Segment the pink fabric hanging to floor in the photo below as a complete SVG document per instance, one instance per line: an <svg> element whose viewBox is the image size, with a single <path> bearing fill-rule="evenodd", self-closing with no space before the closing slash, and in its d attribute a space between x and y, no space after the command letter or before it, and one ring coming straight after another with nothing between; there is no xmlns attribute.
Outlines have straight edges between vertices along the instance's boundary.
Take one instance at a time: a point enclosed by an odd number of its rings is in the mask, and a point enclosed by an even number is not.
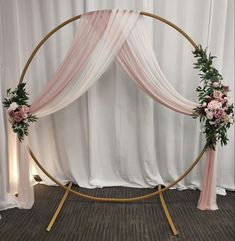
<svg viewBox="0 0 235 241"><path fill-rule="evenodd" d="M215 157L216 151L212 149L211 149L207 151L207 153L206 164L203 177L202 191L198 202L198 208L202 210L214 210L218 209L218 207L216 203L216 166Z"/></svg>
<svg viewBox="0 0 235 241"><path fill-rule="evenodd" d="M60 66L50 80L47 85L31 105L31 112L40 117L51 114L65 107L81 96L105 71L113 60L117 59L132 78L143 90L155 100L173 110L190 116L196 104L180 95L166 79L159 66L150 41L145 30L143 16L139 15L139 12L126 10L103 10L84 14L82 16L78 28L77 33L63 63ZM204 182L198 206L201 209L217 209L216 196L215 167L214 169L215 156L213 150L207 151L207 162L204 177ZM30 191L30 187L28 186L18 194L27 197L26 193ZM33 202L23 202L22 208L30 208ZM26 153L27 145L23 143L21 145L22 153ZM20 185L28 185L27 177L25 182L22 178ZM28 159L26 155L22 158Z"/></svg>

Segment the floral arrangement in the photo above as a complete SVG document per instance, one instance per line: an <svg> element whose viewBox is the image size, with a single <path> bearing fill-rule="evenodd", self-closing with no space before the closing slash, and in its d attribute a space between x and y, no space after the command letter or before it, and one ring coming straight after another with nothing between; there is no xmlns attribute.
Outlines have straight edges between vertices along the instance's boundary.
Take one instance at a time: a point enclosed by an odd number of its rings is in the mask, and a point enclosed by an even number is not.
<svg viewBox="0 0 235 241"><path fill-rule="evenodd" d="M213 60L216 56L207 55L206 50L203 50L200 44L193 53L196 58L197 58L197 62L194 64L194 68L199 69L201 73L199 74L203 85L197 87L196 91L198 92L199 101L199 105L194 109L193 114L193 118L199 118L202 125L202 130L206 137L206 147L214 149L217 142L220 141L222 145L226 145L228 140L227 135L227 130L234 122L234 115L233 104L229 95L228 94L230 90L228 85L223 85L221 81L223 78L219 73L217 69L212 66Z"/></svg>
<svg viewBox="0 0 235 241"><path fill-rule="evenodd" d="M36 122L38 118L34 115L30 113L30 106L27 102L29 98L28 99L28 94L25 89L25 83L20 83L15 90L8 89L7 92L7 98L4 99L3 104L4 107L7 108L7 112L9 116L9 120L12 126L14 132L17 133L19 140L21 141L24 139L24 135L28 136L28 130L30 121L31 122Z"/></svg>

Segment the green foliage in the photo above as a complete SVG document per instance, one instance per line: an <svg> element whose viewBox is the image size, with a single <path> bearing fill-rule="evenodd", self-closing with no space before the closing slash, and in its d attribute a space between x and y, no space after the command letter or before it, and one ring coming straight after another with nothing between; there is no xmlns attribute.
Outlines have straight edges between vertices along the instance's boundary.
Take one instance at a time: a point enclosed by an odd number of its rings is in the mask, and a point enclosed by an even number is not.
<svg viewBox="0 0 235 241"><path fill-rule="evenodd" d="M27 105L28 97L28 93L26 91L25 86L26 84L24 83L20 83L15 90L7 89L7 98L4 98L3 105L6 109L7 108L9 107L11 103L16 102L19 106L22 105Z"/></svg>

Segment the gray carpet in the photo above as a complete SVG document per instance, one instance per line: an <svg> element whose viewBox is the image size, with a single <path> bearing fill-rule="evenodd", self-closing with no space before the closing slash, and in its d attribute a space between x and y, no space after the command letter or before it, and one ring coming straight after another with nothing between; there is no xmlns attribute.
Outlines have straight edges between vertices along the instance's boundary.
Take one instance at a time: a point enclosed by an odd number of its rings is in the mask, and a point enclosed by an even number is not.
<svg viewBox="0 0 235 241"><path fill-rule="evenodd" d="M42 185L35 185L35 204L31 210L26 210L12 209L1 212L2 219L0 221L0 241L184 241L230 241L234 240L235 234L234 218L235 214L235 207L234 205L235 193L230 191L226 197L218 196L218 202L220 209L216 211L201 211L196 208L196 204L199 196L199 191L186 190L184 191L170 190L164 194L165 199L169 208L170 212L179 232L177 237L173 236L163 212L161 206L158 196L144 201L132 203L100 203L84 200L72 194L70 194L58 219L50 233L46 232L46 228L63 194L63 190L58 187L50 187ZM111 197L122 197L135 196L153 191L149 189L141 189L117 187L99 189L90 190L79 188L82 192L91 194L96 196Z"/></svg>

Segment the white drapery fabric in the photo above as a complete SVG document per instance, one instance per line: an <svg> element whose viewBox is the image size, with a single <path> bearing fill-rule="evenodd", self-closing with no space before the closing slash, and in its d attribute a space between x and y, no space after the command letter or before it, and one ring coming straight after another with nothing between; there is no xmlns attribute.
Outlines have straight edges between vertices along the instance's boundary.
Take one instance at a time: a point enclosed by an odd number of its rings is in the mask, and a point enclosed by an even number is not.
<svg viewBox="0 0 235 241"><path fill-rule="evenodd" d="M3 207L7 207L6 206L10 208L17 207L19 207L19 203L13 193L8 192L7 190L7 186L5 185L0 185L0 210L2 206ZM4 143L4 139L6 139L5 133L1 133L0 144L1 149L0 152L0 160L6 160L7 158L7 147L5 141ZM8 183L8 178L6 174L7 172L7 163L2 161L0 161L0 182L1 184ZM4 127L4 123L2 109L0 109L0 127L2 128ZM0 100L2 103L1 97L0 95ZM28 172L27 175L28 177ZM1 87L0 89L1 91Z"/></svg>
<svg viewBox="0 0 235 241"><path fill-rule="evenodd" d="M150 40L145 30L145 26L144 21L142 16L140 16L141 20L136 24L127 40L125 44L121 49L119 54L117 57L119 61L124 68L128 73L142 88L149 95L159 102L175 111L185 114L191 115L194 108L195 108L196 104L185 98L176 91L169 83L159 67L158 62L151 46ZM140 70L138 74L137 72L138 68Z"/></svg>
<svg viewBox="0 0 235 241"><path fill-rule="evenodd" d="M162 166L159 169L162 177L170 177L171 179L177 177L175 170L181 172L185 169L184 166L188 166L194 156L198 153L198 150L191 138L188 139L191 142L185 141L192 147L188 148L193 150L192 157L186 153L182 156L182 146L180 148L179 147L175 147L176 143L170 135L161 134L161 129L157 129L157 132L154 134L154 130L149 127L153 125L153 120L151 120L152 106L151 101L139 92L135 92L134 88L133 90L131 89L135 86L130 84L128 81L125 83L122 81L120 86L120 81L118 83L119 86L115 86L117 88L121 87L122 91L124 90L124 95L126 90L130 91L132 97L139 97L133 99L137 100L140 106L136 109L136 105L132 102L131 109L133 105L135 109L133 109L141 112L141 107L145 110L146 116L150 117L150 118L144 118L140 119L140 128L138 128L138 135L141 135L141 145L142 146L138 155L141 155L144 160L147 160L143 163L135 162L135 167L132 164L132 174L127 176L121 176L123 182L120 181L121 179L118 179L117 176L112 172L109 179L109 175L106 174L107 172L103 172L100 163L96 161L99 161L99 159L107 160L109 157L107 150L104 150L99 146L99 140L102 140L102 146L105 146L106 143L109 147L113 146L113 142L110 142L110 136L105 134L102 137L99 136L99 128L96 127L99 126L102 131L102 125L106 125L108 123L102 124L102 121L95 122L91 120L89 122L90 136L93 137L90 141L93 143L96 143L95 147L93 144L91 149L93 154L91 156L94 158L91 158L92 162L89 163L89 166L92 167L89 174L87 165L79 164L69 161L69 167L61 163L55 165L56 158L59 158L54 154L52 155L53 151L53 142L49 136L47 141L45 135L52 136L53 138L54 134L59 137L56 144L60 146L59 155L61 156L61 160L68 156L68 160L71 159L71 155L69 155L66 147L63 148L67 142L68 143L69 139L73 133L65 128L62 131L61 128L62 126L66 126L66 124L62 124L63 121L69 121L68 118L62 116L69 116L69 119L72 119L76 117L71 115L71 113L76 113L77 116L77 110L74 104L68 109L63 112L57 114L56 118L53 121L57 121L57 124L54 129L50 129L53 126L50 124L51 119L49 119L49 123L46 131L40 128L43 126L45 127L45 122L48 122L48 118L41 120L43 124L38 123L38 127L41 130L38 132L38 137L45 142L36 142L36 139L33 140L33 149L36 149L40 156L40 160L44 161L48 169L53 171L60 180L75 179L75 182L81 183L81 186L94 187L96 186L112 185L110 180L114 180L114 185L120 184L119 185L140 186L142 187L152 186L155 185L157 182L155 178L157 176L155 170L158 168L154 167L154 162L150 160L154 159L155 151L152 152L151 150L157 149L157 155L160 154L160 159L166 160L165 164L169 164L169 169L165 168ZM106 83L102 82L99 85L93 86L93 88L88 92L88 96L83 97L82 100L78 103L80 109L78 110L86 116L87 113L86 110L82 111L82 108L80 108L83 104L87 105L86 98L89 97L89 118L98 117L97 114L102 112L96 110L108 111L107 107L110 107L107 105L107 100L101 110L99 105L102 99L100 94L103 93L104 94L104 88L101 88L99 86L105 86L112 88L112 85L106 84L111 82L113 84L113 80ZM165 110L158 106L158 110L154 107L156 113L160 114L163 117L163 122L161 123L161 120L156 117L157 122L155 124L159 128L157 123L159 121L159 125L168 126L172 124L173 127L175 124L184 126L182 125L184 122L186 126L189 124L187 120L182 122L181 119L182 117L178 118L172 112L165 112ZM126 119L123 119L124 117L122 117L122 126L119 127L122 132L119 132L119 134L123 134L124 128L128 127L128 129L131 129L126 125L126 122L131 120L135 127L138 122L133 122L134 115L128 110L128 107L125 108L124 102L131 101L125 97L117 103L118 108L115 108L115 114L120 114L120 107L124 108L124 112L126 109L125 116ZM122 148L121 156L117 155L117 158L114 156L114 160L118 160L119 156L121 161L126 156L138 160L137 154L136 157L132 153L135 153L135 142L133 146L128 146L129 149L134 150L132 152L127 152L126 148L122 146L129 142L133 137L135 139L135 135L125 135L125 144L121 144L123 142L119 140L118 145L114 147L117 149L122 145L121 148ZM159 11L150 7L150 5L142 5L138 7L147 11L159 13L158 14L166 17L171 20L177 22L174 18L174 14L171 11L162 11L165 8L161 7L160 3L160 8L158 7ZM162 143L167 139L171 146L171 153L168 153L164 148L162 148L162 154L161 151L159 152L158 145L151 144L154 136L156 134L161 137ZM198 186L200 183L200 174L203 168L195 170L192 179L193 182L191 182L191 178L189 177L186 182L181 183L181 185L188 185L193 183ZM226 180L223 177L231 177L231 175L221 175L220 180L220 186L229 187L233 189L233 185L230 184L230 186L227 184L232 182L229 181L231 179L227 178ZM232 152L226 151L223 156L228 155L228 158L225 158L222 169L219 170L225 170L229 160L232 160ZM79 139L76 139L78 141L76 146L78 147L77 150L81 151L79 152L80 159L86 158L86 151L82 152L82 149L79 147L79 144L85 145ZM34 86L36 85L34 91L36 93L38 92L37 87L37 71L35 72L34 80L28 82L29 87L32 84ZM128 158L126 158L124 163L127 163L127 167L122 164L121 166L122 175L125 173L124 170L130 170L130 162L127 162ZM40 28L35 31L38 34L38 37L35 37L40 39L49 29L56 25L53 22L48 29L44 28L44 34L40 35ZM193 9L194 12L200 9L201 14L201 8L197 7L200 6L199 2L196 8L192 6L192 4L186 5L187 9L190 10L191 9L191 13ZM84 132L80 129L80 126L78 128L74 127L73 131L81 135L80 136L86 136L85 130ZM196 41L199 37L201 43L206 46L206 44L203 39L200 39L200 34L190 30L186 32L193 32L193 35L196 36ZM188 160L183 164L182 161L174 167L173 162L169 162L171 159ZM23 60L22 65L25 61L31 49L29 47L28 52L23 51ZM42 153L43 147L50 146L51 153ZM101 78L112 78L111 69ZM140 174L138 177L139 170L144 170L146 179L142 179ZM107 162L103 162L104 166L110 171L116 168L107 165ZM80 120L78 125L86 125L85 117ZM231 7L229 8L225 5L221 7L217 7L217 11L222 9L233 9ZM101 8L101 6L93 6L89 4L87 6L90 11L92 8ZM75 172L73 170L83 170L83 174L75 175ZM88 181L90 184L87 184L86 178L87 178L84 171L88 171L88 177L90 181ZM122 71L117 67L114 68L112 65L112 69L119 73ZM32 49L36 42L27 42ZM203 9L206 11L209 9L207 4L203 5ZM189 97L190 95L189 92L191 88L187 89L187 92L183 92ZM161 51L158 51L158 55L163 62ZM74 155L75 151L73 151L75 149L71 147L70 154ZM63 172L61 172L58 167L59 165L63 166ZM176 74L181 72L179 68L175 72L174 71L172 73ZM172 10L172 6L170 2L170 8L166 6L166 9ZM167 128L173 135L178 136L172 133L172 128ZM217 53L217 51L211 51L217 55L219 55L220 52ZM56 60L49 58L52 64ZM70 124L73 124L74 126L78 124L70 121ZM76 13L70 13L67 16L75 15ZM167 63L171 58L166 56ZM187 86L187 82L192 82L188 80L183 84ZM9 79L10 73L4 78ZM181 37L179 37L179 43L181 43L182 41ZM148 151L144 154L142 148ZM120 168L120 162L117 163L117 167ZM165 183L170 179L164 178ZM182 91L180 84L177 87ZM122 78L128 78L123 74ZM195 132L197 134L199 130L195 129ZM99 140L94 138L98 135ZM230 145L224 149L228 150ZM227 170L232 170L233 168L227 168ZM188 69L191 71L191 64ZM38 71L38 74L45 74ZM19 73L14 78L17 79ZM177 142L180 147L181 142ZM125 6L118 6L119 7L125 8ZM105 177L103 179L100 179L101 176ZM187 30L188 27L182 27ZM203 32L200 27L200 33ZM206 19L200 18L201 21ZM216 8L212 10L216 12ZM182 52L182 48L178 46ZM185 136L187 141L187 133ZM163 37L161 32L160 37ZM195 86L198 82L195 81ZM27 36L26 33L23 38ZM148 126L147 131L145 127ZM179 56L176 55L178 60ZM107 95L104 97L109 98ZM216 48L220 46L216 45ZM188 50L190 56L190 50ZM170 65L174 69L174 66ZM49 69L47 71L53 71ZM15 84L12 84L12 88ZM194 92L192 87L192 93ZM111 126L108 126L112 130ZM179 137L181 139L183 135ZM97 170L95 172L91 170ZM173 76L171 79L174 80ZM113 166L116 164L112 163ZM87 11L83 10L81 12ZM229 23L234 21L229 21ZM206 24L204 25L206 29ZM34 15L37 17L37 14ZM57 21L61 22L62 20ZM21 41L24 43L24 40ZM184 63L187 65L187 62ZM52 67L55 66L55 63ZM195 139L196 142L198 139ZM113 154L115 151L112 151ZM148 153L148 156L145 155ZM22 5L22 9L24 6ZM198 24L202 26L202 24ZM167 42L167 38L165 42ZM96 130L96 134L94 134ZM232 136L230 136L230 140ZM159 29L160 32L161 28ZM40 80L42 81L41 77ZM22 17L21 15L19 17ZM180 22L177 23L180 24ZM174 49L174 47L171 48ZM125 87L123 85L126 85ZM179 128L181 130L182 128ZM174 151L177 150L177 152Z"/></svg>

